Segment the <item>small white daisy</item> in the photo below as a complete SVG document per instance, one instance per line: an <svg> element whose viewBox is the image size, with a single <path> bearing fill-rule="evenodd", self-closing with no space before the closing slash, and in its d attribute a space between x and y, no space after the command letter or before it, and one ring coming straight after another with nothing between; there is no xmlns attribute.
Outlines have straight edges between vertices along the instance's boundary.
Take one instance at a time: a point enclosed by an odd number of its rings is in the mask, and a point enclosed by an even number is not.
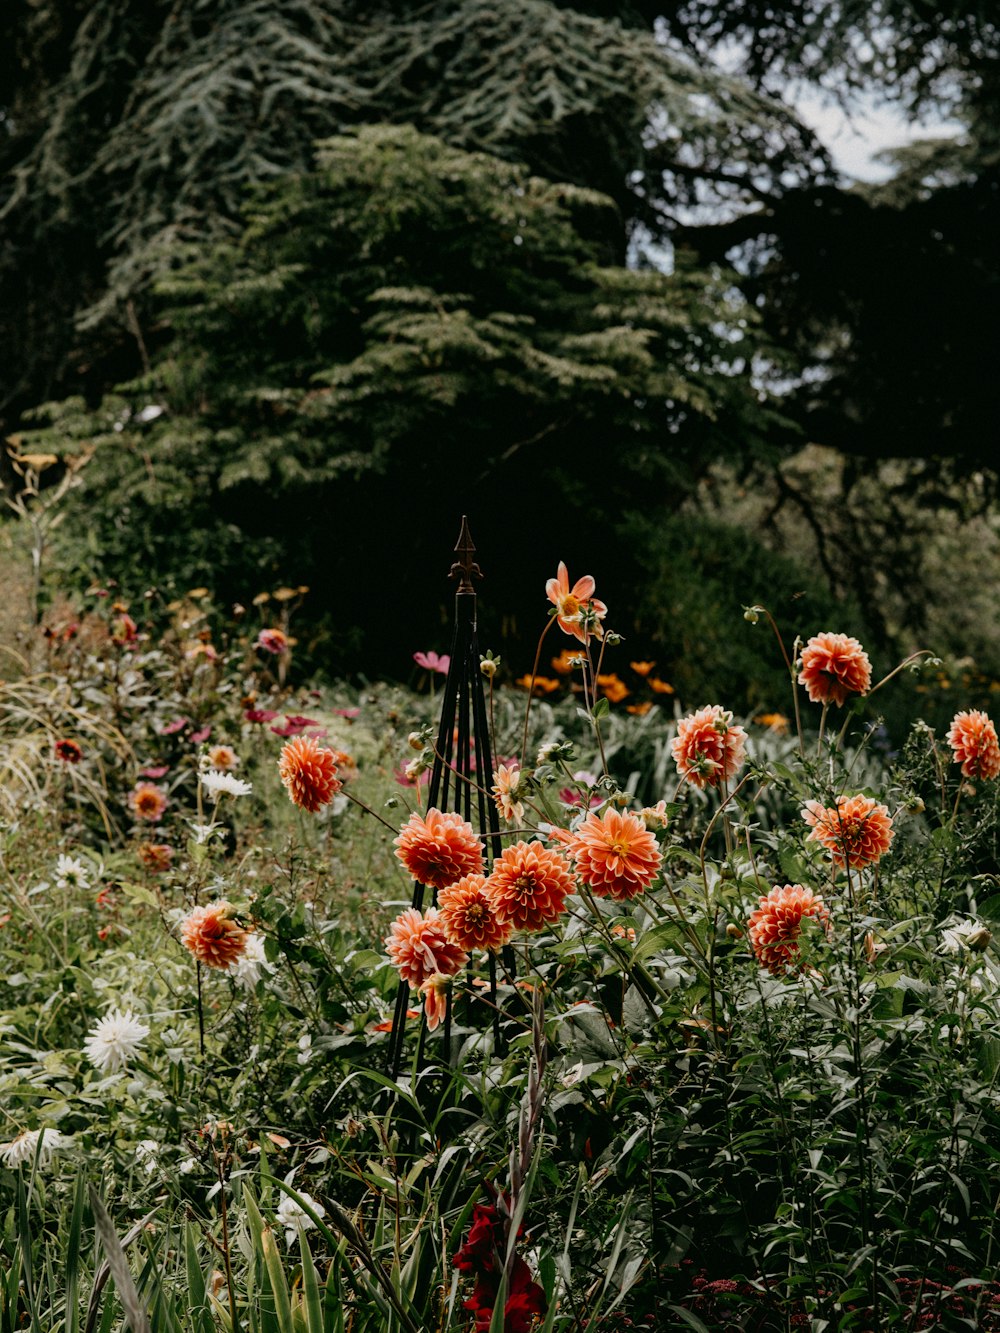
<svg viewBox="0 0 1000 1333"><path fill-rule="evenodd" d="M39 1166L43 1167L47 1165L54 1151L71 1143L71 1138L53 1129L24 1130L8 1143L0 1143L0 1157L6 1166L14 1170L18 1165L33 1163L37 1149Z"/></svg>
<svg viewBox="0 0 1000 1333"><path fill-rule="evenodd" d="M252 784L237 778L232 774L213 769L201 775L201 783L210 796L217 800L222 794L227 794L237 797L246 796L252 794Z"/></svg>
<svg viewBox="0 0 1000 1333"><path fill-rule="evenodd" d="M142 1042L149 1034L150 1028L138 1020L130 1008L123 1011L116 1008L108 1013L91 1028L84 1043L84 1053L94 1066L103 1073L114 1073L120 1070L137 1054Z"/></svg>
<svg viewBox="0 0 1000 1333"><path fill-rule="evenodd" d="M315 1228L315 1221L289 1196L285 1195L276 1210L276 1221L285 1228L286 1245L290 1248L297 1241L299 1229ZM302 1198L318 1217L326 1216L324 1207L303 1190L298 1192Z"/></svg>
<svg viewBox="0 0 1000 1333"><path fill-rule="evenodd" d="M81 860L62 854L57 857L55 872L55 881L56 887L62 890L78 889L85 890L90 887L89 868Z"/></svg>

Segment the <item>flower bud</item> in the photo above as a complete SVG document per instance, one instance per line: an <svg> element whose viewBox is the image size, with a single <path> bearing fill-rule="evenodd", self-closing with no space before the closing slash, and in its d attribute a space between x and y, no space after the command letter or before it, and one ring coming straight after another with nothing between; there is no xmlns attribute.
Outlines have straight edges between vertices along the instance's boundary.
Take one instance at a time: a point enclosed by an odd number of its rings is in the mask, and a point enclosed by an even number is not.
<svg viewBox="0 0 1000 1333"><path fill-rule="evenodd" d="M408 734L407 740L408 746L415 751L421 751L424 747L424 741L420 732L413 731Z"/></svg>
<svg viewBox="0 0 1000 1333"><path fill-rule="evenodd" d="M985 952L992 938L991 931L984 925L980 924L978 927L970 932L966 939L967 946L971 951L978 952Z"/></svg>

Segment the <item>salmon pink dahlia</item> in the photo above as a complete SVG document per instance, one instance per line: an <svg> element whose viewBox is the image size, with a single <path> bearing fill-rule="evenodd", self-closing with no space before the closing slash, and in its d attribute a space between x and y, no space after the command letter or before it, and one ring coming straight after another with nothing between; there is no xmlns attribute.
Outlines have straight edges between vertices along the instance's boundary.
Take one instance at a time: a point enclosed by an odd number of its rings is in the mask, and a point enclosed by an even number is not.
<svg viewBox="0 0 1000 1333"><path fill-rule="evenodd" d="M892 819L886 806L860 794L852 797L838 796L834 808L825 808L817 801L808 801L800 813L813 830L807 838L822 844L829 852L835 865L858 869L875 864L889 851L894 835Z"/></svg>
<svg viewBox="0 0 1000 1333"><path fill-rule="evenodd" d="M810 639L802 650L799 683L805 685L809 699L813 702L843 705L849 693L863 694L868 691L871 679L871 665L868 657L858 640L843 634L822 633Z"/></svg>
<svg viewBox="0 0 1000 1333"><path fill-rule="evenodd" d="M164 791L160 787L148 782L139 782L128 795L127 803L135 818L149 822L157 822L162 818L168 803L168 799Z"/></svg>
<svg viewBox="0 0 1000 1333"><path fill-rule="evenodd" d="M453 943L470 952L477 949L495 951L508 942L511 932L509 926L502 926L497 920L486 892L486 880L482 874L470 874L441 890L438 899L440 917L448 937Z"/></svg>
<svg viewBox="0 0 1000 1333"><path fill-rule="evenodd" d="M723 709L720 705L711 705L680 721L677 736L671 745L672 753L682 778L700 788L711 788L731 779L742 764L747 736L743 728L732 723L732 712Z"/></svg>
<svg viewBox="0 0 1000 1333"><path fill-rule="evenodd" d="M1000 776L1000 745L994 724L985 712L975 710L958 713L953 720L947 738L954 755L954 762L961 764L961 772L964 776L976 779L992 780Z"/></svg>
<svg viewBox="0 0 1000 1333"><path fill-rule="evenodd" d="M201 907L195 907L181 923L181 936L183 944L198 961L211 968L226 970L240 958L246 946L248 935L245 929L231 917L231 906L227 901L221 900Z"/></svg>
<svg viewBox="0 0 1000 1333"><path fill-rule="evenodd" d="M460 814L431 808L424 817L415 811L394 842L397 857L416 881L435 890L441 889L467 875L481 873L483 866L482 844L470 825Z"/></svg>
<svg viewBox="0 0 1000 1333"><path fill-rule="evenodd" d="M447 938L443 922L436 908L430 907L423 913L413 908L405 910L392 924L384 942L390 959L404 981L413 989L420 989L427 980L436 974L452 976L468 961L466 951Z"/></svg>
<svg viewBox="0 0 1000 1333"><path fill-rule="evenodd" d="M642 819L631 813L609 808L601 815L592 812L572 836L568 849L580 878L596 896L620 900L629 899L644 891L655 879L661 863L661 855L653 833L648 831Z"/></svg>
<svg viewBox="0 0 1000 1333"><path fill-rule="evenodd" d="M748 931L752 948L760 965L776 976L782 975L789 966L793 966L799 952L797 943L802 927L802 918L815 917L826 929L829 913L821 898L809 889L796 885L774 886L769 894L759 899L759 906L748 919Z"/></svg>
<svg viewBox="0 0 1000 1333"><path fill-rule="evenodd" d="M498 922L514 931L537 932L558 921L565 908L565 899L575 888L571 867L563 855L536 842L521 842L505 849L494 864L492 872L486 883L485 891Z"/></svg>
<svg viewBox="0 0 1000 1333"><path fill-rule="evenodd" d="M546 589L547 598L556 606L556 620L562 630L585 643L591 633L600 639L602 632L600 622L607 614L607 605L592 596L596 585L592 576L588 575L581 578L570 588L567 568L564 562L560 561L556 578L547 580Z"/></svg>
<svg viewBox="0 0 1000 1333"><path fill-rule="evenodd" d="M311 813L315 813L324 805L328 804L341 787L337 772L336 754L310 736L298 736L284 744L279 760L280 778L294 804Z"/></svg>

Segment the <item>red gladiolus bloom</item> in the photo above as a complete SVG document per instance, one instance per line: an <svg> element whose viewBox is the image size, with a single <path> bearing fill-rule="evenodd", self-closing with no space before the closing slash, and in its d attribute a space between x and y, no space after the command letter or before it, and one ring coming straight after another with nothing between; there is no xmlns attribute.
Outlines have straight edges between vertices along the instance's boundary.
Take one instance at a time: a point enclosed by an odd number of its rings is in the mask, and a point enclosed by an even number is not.
<svg viewBox="0 0 1000 1333"><path fill-rule="evenodd" d="M644 891L655 879L661 863L661 855L655 838L640 818L631 813L609 808L602 815L590 814L573 836L568 848L580 878L596 896L620 900L629 899Z"/></svg>
<svg viewBox="0 0 1000 1333"><path fill-rule="evenodd" d="M457 973L467 960L467 953L448 938L437 909L431 906L424 914L413 908L407 909L392 923L389 934L384 941L390 960L412 989L420 989L426 981L436 974L448 977Z"/></svg>
<svg viewBox="0 0 1000 1333"><path fill-rule="evenodd" d="M954 762L961 764L961 771L964 776L976 779L992 780L1000 776L1000 745L994 724L987 714L977 709L958 713L953 720L947 738L954 755Z"/></svg>
<svg viewBox="0 0 1000 1333"><path fill-rule="evenodd" d="M447 934L453 943L470 952L477 949L496 951L509 941L511 933L510 927L501 925L497 920L486 891L486 879L480 874L471 874L441 890L438 899L439 913Z"/></svg>
<svg viewBox="0 0 1000 1333"><path fill-rule="evenodd" d="M54 741L54 752L56 757L63 762L76 765L83 757L82 747L74 739L62 738Z"/></svg>
<svg viewBox="0 0 1000 1333"><path fill-rule="evenodd" d="M801 669L797 682L804 684L811 702L843 704L849 693L865 694L869 688L871 677L871 663L859 641L843 634L823 633L810 639L802 650Z"/></svg>
<svg viewBox="0 0 1000 1333"><path fill-rule="evenodd" d="M416 881L438 891L467 875L481 873L483 866L482 845L472 826L457 813L445 812L432 808L423 817L414 812L394 842L397 857Z"/></svg>
<svg viewBox="0 0 1000 1333"><path fill-rule="evenodd" d="M731 779L743 762L746 734L743 728L732 723L732 713L717 705L704 708L680 721L677 736L670 746L681 777L700 788L711 788Z"/></svg>
<svg viewBox="0 0 1000 1333"><path fill-rule="evenodd" d="M181 924L181 935L183 944L196 959L207 966L221 970L227 970L243 953L247 940L247 931L229 916L231 909L229 902L219 901L192 910Z"/></svg>
<svg viewBox="0 0 1000 1333"><path fill-rule="evenodd" d="M514 931L537 932L558 921L565 908L565 899L575 888L571 866L560 853L539 843L522 841L506 849L495 863L484 888L498 922Z"/></svg>
<svg viewBox="0 0 1000 1333"><path fill-rule="evenodd" d="M601 601L594 598L595 580L589 575L582 577L570 589L567 568L564 562L559 561L557 577L547 581L546 594L557 610L556 619L561 629L585 643L590 633L600 638L602 634L600 622L607 614L607 606Z"/></svg>
<svg viewBox="0 0 1000 1333"><path fill-rule="evenodd" d="M331 750L320 745L315 738L300 736L285 743L279 758L279 771L281 780L294 804L314 814L324 805L328 804L341 787L337 774L336 757Z"/></svg>
<svg viewBox="0 0 1000 1333"><path fill-rule="evenodd" d="M798 941L803 917L815 917L826 928L829 913L821 898L810 890L799 885L774 886L767 896L759 899L759 906L749 918L748 929L751 945L759 963L776 976L783 975L789 965L793 965L798 955Z"/></svg>
<svg viewBox="0 0 1000 1333"><path fill-rule="evenodd" d="M889 850L894 834L892 819L886 806L860 794L853 797L841 796L837 798L835 808L825 808L817 801L808 801L801 813L806 822L813 827L808 839L821 843L829 852L834 864L858 869L877 863Z"/></svg>

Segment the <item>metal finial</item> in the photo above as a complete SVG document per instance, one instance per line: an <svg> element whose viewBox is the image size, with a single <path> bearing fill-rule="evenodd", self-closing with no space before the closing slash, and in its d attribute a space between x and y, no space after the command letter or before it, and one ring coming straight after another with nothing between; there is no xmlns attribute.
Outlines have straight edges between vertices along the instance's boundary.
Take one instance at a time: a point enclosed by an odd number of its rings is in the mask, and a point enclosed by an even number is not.
<svg viewBox="0 0 1000 1333"><path fill-rule="evenodd" d="M459 538L454 549L459 556L459 560L452 564L449 577L459 579L458 593L474 592L472 577L482 578L481 570L473 559L476 549L472 541L466 516L463 515Z"/></svg>

